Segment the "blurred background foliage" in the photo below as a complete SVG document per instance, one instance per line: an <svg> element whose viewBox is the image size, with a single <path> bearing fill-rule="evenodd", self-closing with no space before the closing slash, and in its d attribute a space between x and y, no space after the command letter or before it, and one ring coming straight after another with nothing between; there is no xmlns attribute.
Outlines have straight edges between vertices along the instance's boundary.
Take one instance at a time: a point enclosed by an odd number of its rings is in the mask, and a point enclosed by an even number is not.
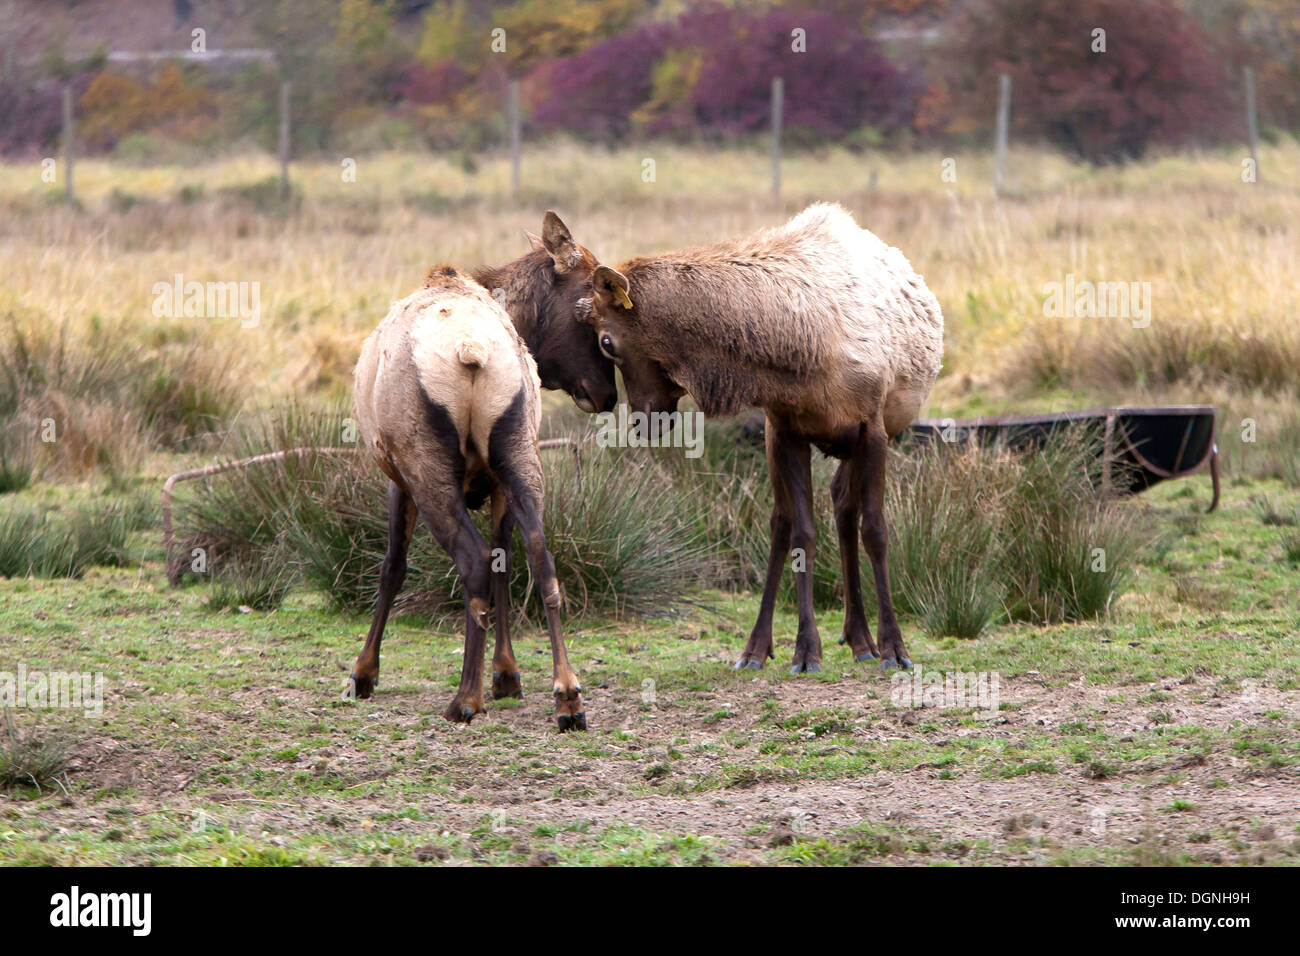
<svg viewBox="0 0 1300 956"><path fill-rule="evenodd" d="M1101 163L1138 157L1151 148L1241 140L1241 67L1257 71L1262 136L1300 131L1300 0L859 0L730 2L682 0L431 0L143 0L139 3L0 0L0 154L47 155L59 144L61 87L72 84L87 151L148 157L150 144L210 151L276 143L280 75L292 80L294 154L408 147L472 150L500 145L505 134L504 103L509 79L522 82L525 134L564 133L610 147L633 135L689 142L735 140L767 130L771 77L785 78L787 137L793 146L839 142L855 148L982 145L991 134L998 72L1013 75L1013 134L1018 142L1043 143L1085 160ZM235 59L117 62L106 57L112 50L189 52L194 28L203 28L208 52L253 47L275 50L276 61ZM1091 50L1096 27L1106 29L1106 53ZM792 50L793 30L805 30L807 54Z"/></svg>

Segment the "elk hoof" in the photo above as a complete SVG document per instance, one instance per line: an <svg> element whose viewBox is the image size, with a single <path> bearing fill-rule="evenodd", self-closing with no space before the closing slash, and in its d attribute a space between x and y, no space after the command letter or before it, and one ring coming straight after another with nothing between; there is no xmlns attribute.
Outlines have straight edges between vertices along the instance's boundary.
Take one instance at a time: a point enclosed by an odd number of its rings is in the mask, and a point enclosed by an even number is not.
<svg viewBox="0 0 1300 956"><path fill-rule="evenodd" d="M368 699L372 696L374 689L378 682L378 678L360 677L354 673L349 677L342 694L342 699Z"/></svg>
<svg viewBox="0 0 1300 956"><path fill-rule="evenodd" d="M790 674L795 675L805 672L810 673L820 672L822 669L820 663L816 662L810 663L795 663L790 669Z"/></svg>
<svg viewBox="0 0 1300 956"><path fill-rule="evenodd" d="M764 664L763 660L759 660L743 657L733 666L737 670L748 669L759 670L763 668Z"/></svg>
<svg viewBox="0 0 1300 956"><path fill-rule="evenodd" d="M881 660L881 669L885 672L897 668L904 670L912 670L913 666L909 659L904 656L896 660L892 658L886 658Z"/></svg>
<svg viewBox="0 0 1300 956"><path fill-rule="evenodd" d="M585 712L583 708L582 687L575 682L569 689L560 684L556 685L554 691L556 710L556 720L557 726L562 733L573 730L586 730L587 726Z"/></svg>
<svg viewBox="0 0 1300 956"><path fill-rule="evenodd" d="M879 655L874 652L866 651L859 654L855 655L854 660L855 663L862 663L871 660L877 659Z"/></svg>
<svg viewBox="0 0 1300 956"><path fill-rule="evenodd" d="M577 731L583 731L587 730L587 724L585 712L580 712L571 715L567 714L558 714L556 718L558 728L560 732Z"/></svg>
<svg viewBox="0 0 1300 956"><path fill-rule="evenodd" d="M477 713L482 712L481 709L476 710L468 705L461 703L457 701L453 701L444 712L444 717L449 721L455 723L462 723L469 724Z"/></svg>
<svg viewBox="0 0 1300 956"><path fill-rule="evenodd" d="M517 670L512 673L506 674L494 671L492 677L492 698L498 700L510 697L522 699L523 695L521 683L521 673Z"/></svg>

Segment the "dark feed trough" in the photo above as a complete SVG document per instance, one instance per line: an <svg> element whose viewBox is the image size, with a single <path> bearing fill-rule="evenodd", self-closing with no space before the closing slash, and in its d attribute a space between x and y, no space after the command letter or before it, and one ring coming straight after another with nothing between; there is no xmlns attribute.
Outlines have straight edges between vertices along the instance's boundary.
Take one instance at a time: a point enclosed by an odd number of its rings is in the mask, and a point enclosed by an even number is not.
<svg viewBox="0 0 1300 956"><path fill-rule="evenodd" d="M1045 414L956 419L919 419L897 437L901 441L923 444L931 441L964 442L972 439L982 446L1000 445L1020 452L1040 448L1050 437L1067 430L1094 430L1103 436L1102 451L1109 466L1101 470L1101 487L1134 494L1162 481L1191 474L1208 464L1213 486L1213 498L1208 511L1216 509L1221 492L1217 458L1215 406L1181 406L1136 407L1124 406Z"/></svg>

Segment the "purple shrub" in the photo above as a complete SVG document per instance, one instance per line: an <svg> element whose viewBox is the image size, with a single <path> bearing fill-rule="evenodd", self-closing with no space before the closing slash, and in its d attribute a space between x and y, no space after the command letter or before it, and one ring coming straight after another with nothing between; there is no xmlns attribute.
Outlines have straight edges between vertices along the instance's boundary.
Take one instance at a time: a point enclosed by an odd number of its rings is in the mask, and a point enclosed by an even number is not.
<svg viewBox="0 0 1300 956"><path fill-rule="evenodd" d="M872 39L861 34L853 23L824 13L777 10L761 15L745 10L712 5L693 9L674 22L652 24L595 45L581 54L542 65L529 79L540 92L532 120L539 128L569 131L607 141L639 128L650 134L732 136L766 130L770 121L771 78L783 76L785 87L785 126L791 133L836 138L866 125L887 130L909 124L921 86L919 76L895 67ZM793 52L792 30L805 30L807 52Z"/></svg>

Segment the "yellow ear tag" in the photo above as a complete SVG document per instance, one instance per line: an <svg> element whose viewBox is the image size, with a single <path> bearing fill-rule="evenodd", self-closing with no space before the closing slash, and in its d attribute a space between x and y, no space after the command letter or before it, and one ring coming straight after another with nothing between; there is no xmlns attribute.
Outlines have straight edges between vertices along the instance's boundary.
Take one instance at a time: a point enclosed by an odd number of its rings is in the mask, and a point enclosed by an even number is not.
<svg viewBox="0 0 1300 956"><path fill-rule="evenodd" d="M625 309L633 309L633 303L628 295L626 290L619 286L615 286L615 294L621 306Z"/></svg>

